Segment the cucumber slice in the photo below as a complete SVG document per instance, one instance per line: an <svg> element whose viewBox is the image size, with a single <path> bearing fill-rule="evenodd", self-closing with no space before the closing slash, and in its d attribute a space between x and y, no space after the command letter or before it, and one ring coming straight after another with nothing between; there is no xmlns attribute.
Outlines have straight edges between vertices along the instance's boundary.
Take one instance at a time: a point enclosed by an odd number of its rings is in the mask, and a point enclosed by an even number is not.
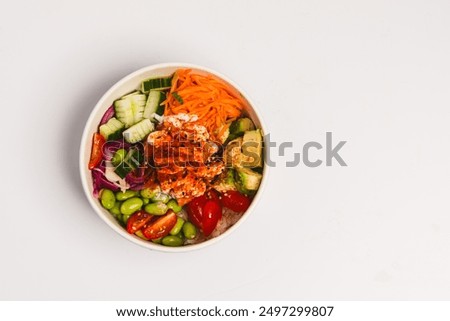
<svg viewBox="0 0 450 321"><path fill-rule="evenodd" d="M127 154L124 159L124 163L128 165L131 169L134 169L140 166L144 159L143 160L143 155L139 150L139 149L135 147L131 147L133 148L130 148Z"/></svg>
<svg viewBox="0 0 450 321"><path fill-rule="evenodd" d="M123 179L129 173L141 165L144 159L143 155L139 150L139 149L135 147L131 147L125 156L123 160L114 170L117 175Z"/></svg>
<svg viewBox="0 0 450 321"><path fill-rule="evenodd" d="M134 91L128 94L121 97L121 99L129 98L130 97L136 95L141 94L141 92L137 90L135 91Z"/></svg>
<svg viewBox="0 0 450 321"><path fill-rule="evenodd" d="M165 107L160 104L166 99L166 95L165 92L156 90L150 90L148 96L148 97L143 114L143 117L147 119L154 120L154 114L160 115L161 116L164 112L164 108Z"/></svg>
<svg viewBox="0 0 450 321"><path fill-rule="evenodd" d="M143 120L136 124L132 126L123 132L123 136L126 141L130 143L135 143L144 139L148 134L154 130L154 124L148 119L143 119Z"/></svg>
<svg viewBox="0 0 450 321"><path fill-rule="evenodd" d="M130 127L134 122L134 118L133 109L132 105L131 100L127 99L121 100L121 99L114 102L116 116L118 120L122 122L126 128Z"/></svg>
<svg viewBox="0 0 450 321"><path fill-rule="evenodd" d="M160 90L169 89L171 86L172 79L172 75L168 77L162 77L150 78L143 81L141 86L141 90L143 93L147 93L151 90Z"/></svg>
<svg viewBox="0 0 450 321"><path fill-rule="evenodd" d="M129 172L131 172L132 168L128 166L124 163L121 163L120 165L116 167L114 171L120 178L124 179Z"/></svg>
<svg viewBox="0 0 450 321"><path fill-rule="evenodd" d="M124 130L124 124L118 120L114 117L110 119L109 118L108 122L100 126L99 129L100 134L107 140L110 139L112 140L120 138L120 133L121 135L123 128Z"/></svg>
<svg viewBox="0 0 450 321"><path fill-rule="evenodd" d="M134 123L136 123L142 120L143 119L143 115L146 102L146 96L142 94L138 95L134 95L128 98L132 101L132 106L134 118Z"/></svg>
<svg viewBox="0 0 450 321"><path fill-rule="evenodd" d="M113 156L113 158L111 159L112 165L116 167L120 165L124 160L127 153L125 149L122 148L122 149L117 150Z"/></svg>
<svg viewBox="0 0 450 321"><path fill-rule="evenodd" d="M121 121L125 126L127 128L138 122L143 119L143 114L145 106L146 100L146 95L137 93L127 95L118 100L114 103L116 115L119 121Z"/></svg>

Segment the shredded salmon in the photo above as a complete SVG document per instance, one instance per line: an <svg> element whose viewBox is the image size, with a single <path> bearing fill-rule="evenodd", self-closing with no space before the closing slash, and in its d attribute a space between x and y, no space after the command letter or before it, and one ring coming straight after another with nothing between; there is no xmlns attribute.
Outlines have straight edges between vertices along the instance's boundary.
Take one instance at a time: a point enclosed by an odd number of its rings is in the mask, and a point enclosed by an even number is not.
<svg viewBox="0 0 450 321"><path fill-rule="evenodd" d="M240 117L245 104L242 98L237 94L231 90L229 86L220 80L210 75L202 75L193 73L191 69L179 69L175 72L168 98L164 101L165 107L165 116L182 113L189 114L196 114L198 117L198 123L206 127L211 136L219 141L233 121Z"/></svg>
<svg viewBox="0 0 450 321"><path fill-rule="evenodd" d="M169 194L178 201L179 206L185 204L194 198L203 195L210 187L212 181L223 172L225 165L221 157L213 156L219 151L219 147L214 142L210 140L210 136L205 127L196 123L197 117L186 117L186 115L173 115L165 117L164 121L159 127L157 131L150 133L147 139L147 155L151 156L150 160L155 170L157 179L163 192Z"/></svg>

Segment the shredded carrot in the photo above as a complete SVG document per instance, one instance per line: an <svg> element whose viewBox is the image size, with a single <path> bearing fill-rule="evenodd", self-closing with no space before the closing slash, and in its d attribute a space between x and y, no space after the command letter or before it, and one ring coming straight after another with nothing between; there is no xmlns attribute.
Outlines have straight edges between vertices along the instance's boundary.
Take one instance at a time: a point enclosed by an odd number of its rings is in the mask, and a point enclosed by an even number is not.
<svg viewBox="0 0 450 321"><path fill-rule="evenodd" d="M210 134L215 138L220 139L228 128L231 122L240 117L245 104L243 100L239 95L232 91L230 87L220 80L210 75L203 75L192 73L192 69L180 69L175 72L172 82L172 85L168 97L164 102L165 106L165 115L172 115L180 113L196 114L199 118L198 122L206 127Z"/></svg>

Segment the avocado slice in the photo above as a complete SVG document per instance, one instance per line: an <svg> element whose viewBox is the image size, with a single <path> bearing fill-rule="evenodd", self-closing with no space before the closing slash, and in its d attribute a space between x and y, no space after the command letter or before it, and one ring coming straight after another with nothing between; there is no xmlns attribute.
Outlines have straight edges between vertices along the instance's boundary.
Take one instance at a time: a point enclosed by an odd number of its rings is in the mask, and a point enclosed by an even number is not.
<svg viewBox="0 0 450 321"><path fill-rule="evenodd" d="M239 136L243 134L247 131L253 130L256 128L255 127L251 119L244 117L245 118L240 118L232 122L230 126L230 134L234 135Z"/></svg>
<svg viewBox="0 0 450 321"><path fill-rule="evenodd" d="M235 184L239 192L243 194L251 195L255 194L259 187L262 177L262 175L248 168L237 168L235 172Z"/></svg>
<svg viewBox="0 0 450 321"><path fill-rule="evenodd" d="M242 165L244 167L248 167L252 168L257 167L262 167L262 137L261 132L258 128L257 130L247 131L244 133L242 145L242 154L244 155Z"/></svg>
<svg viewBox="0 0 450 321"><path fill-rule="evenodd" d="M225 192L231 190L236 190L235 182L234 178L235 172L233 168L228 168L225 174L214 186L215 189L220 192Z"/></svg>
<svg viewBox="0 0 450 321"><path fill-rule="evenodd" d="M224 159L227 166L228 167L240 167L242 162L242 152L241 148L243 143L243 139L244 138L240 137L229 142L226 146L226 147L224 155Z"/></svg>

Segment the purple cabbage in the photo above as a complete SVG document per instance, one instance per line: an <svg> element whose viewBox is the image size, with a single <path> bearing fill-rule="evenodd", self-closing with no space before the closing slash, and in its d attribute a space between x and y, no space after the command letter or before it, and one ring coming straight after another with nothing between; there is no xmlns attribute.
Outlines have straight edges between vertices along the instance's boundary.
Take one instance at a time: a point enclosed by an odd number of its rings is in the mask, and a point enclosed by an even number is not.
<svg viewBox="0 0 450 321"><path fill-rule="evenodd" d="M105 166L105 161L111 160L113 156L116 151L123 148L126 149L131 145L122 140L117 140L115 141L107 141L103 146L103 158L99 165L90 172L92 172L93 186L93 193L94 197L98 198L99 192L102 188L106 188L114 191L118 191L119 187L113 183L108 180L107 179L104 174L106 169Z"/></svg>
<svg viewBox="0 0 450 321"><path fill-rule="evenodd" d="M150 177L150 172L148 169L144 168L136 168L138 169L132 171L125 177L125 181L130 185L130 189L133 190L137 191L138 190L142 190L145 184Z"/></svg>
<svg viewBox="0 0 450 321"><path fill-rule="evenodd" d="M107 161L111 160L115 152L120 149L128 149L130 146L130 144L125 142L124 140L116 140L114 141L107 141L103 146L103 154L104 160L108 160Z"/></svg>
<svg viewBox="0 0 450 321"><path fill-rule="evenodd" d="M100 124L100 126L104 124L115 115L115 112L114 107L112 104L107 110L101 119Z"/></svg>
<svg viewBox="0 0 450 321"><path fill-rule="evenodd" d="M95 198L99 198L99 193L101 189L105 188L109 189L113 191L118 191L119 189L120 188L113 183L107 180L103 173L104 173L104 169L103 171L99 168L95 168L90 172L92 173L93 185L93 194Z"/></svg>
<svg viewBox="0 0 450 321"><path fill-rule="evenodd" d="M110 161L117 150L122 149L128 150L131 146L131 145L123 140L114 140L112 141L107 141L102 148L103 158L99 165L90 172L92 172L93 186L93 195L97 198L99 197L99 193L102 188L106 188L115 191L119 191L120 189L117 185L107 180L104 174L105 172L105 161ZM145 168L139 168L129 173L125 178L125 181L129 184L131 190L141 190L149 177L148 172ZM114 116L114 109L112 105L106 112L102 118L100 125L106 123L110 118Z"/></svg>

